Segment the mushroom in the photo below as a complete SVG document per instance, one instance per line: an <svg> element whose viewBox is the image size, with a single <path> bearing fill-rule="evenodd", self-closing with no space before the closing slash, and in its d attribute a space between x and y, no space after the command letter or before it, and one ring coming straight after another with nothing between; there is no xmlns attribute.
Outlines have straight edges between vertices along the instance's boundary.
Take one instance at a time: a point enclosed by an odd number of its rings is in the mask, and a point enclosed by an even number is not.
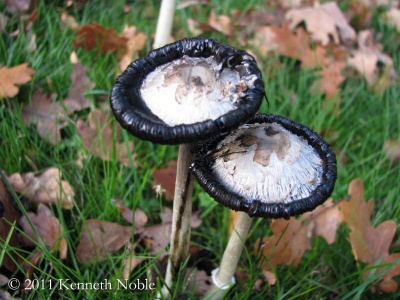
<svg viewBox="0 0 400 300"><path fill-rule="evenodd" d="M214 299L219 299L235 281L233 276L243 249L245 239L251 225L252 217L287 218L312 210L317 206L323 203L332 193L336 179L336 158L329 145L315 132L303 125L277 115L256 114L251 120L228 135L219 137L202 145L194 156L194 161L191 166L191 170L201 186L216 200L227 207L240 212L232 234L222 258L220 267L212 272L212 276L214 285L209 294Z"/></svg>
<svg viewBox="0 0 400 300"><path fill-rule="evenodd" d="M174 278L181 264L187 258L189 242L191 211L192 180L189 170L192 155L191 150L193 143L206 140L231 131L248 120L256 113L264 96L264 86L260 71L253 57L246 52L220 43L214 40L202 38L187 38L154 50L147 55L131 63L128 67L116 80L110 96L113 113L120 124L133 135L142 139L161 144L180 144L177 171L176 185L173 206L173 215L169 262L167 267L166 286L171 287L174 282Z"/></svg>

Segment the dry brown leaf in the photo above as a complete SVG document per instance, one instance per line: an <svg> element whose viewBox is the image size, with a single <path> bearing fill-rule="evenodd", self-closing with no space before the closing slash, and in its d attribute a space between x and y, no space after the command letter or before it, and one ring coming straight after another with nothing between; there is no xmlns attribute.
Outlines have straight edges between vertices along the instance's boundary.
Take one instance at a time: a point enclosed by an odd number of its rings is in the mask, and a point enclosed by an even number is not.
<svg viewBox="0 0 400 300"><path fill-rule="evenodd" d="M104 160L111 161L113 158L113 130L111 126L111 118L110 114L97 109L90 112L88 118L88 125L82 120L78 120L76 123L76 127L82 139L84 146L91 154ZM116 148L116 157L119 162L126 166L130 166L130 158L129 153L134 151L133 141L128 143L129 151L124 143L120 143L119 141L121 133L121 127L117 126L115 129ZM132 159L136 165L135 156L134 153Z"/></svg>
<svg viewBox="0 0 400 300"><path fill-rule="evenodd" d="M389 82L397 78L397 74L394 68L393 61L391 57L385 54L381 51L382 45L374 43L373 38L372 32L369 30L364 30L358 33L358 49L351 52L351 55L348 59L348 64L356 69L360 73L364 75L367 81L370 86L374 85L378 79L380 75L380 71L378 67L378 62L382 63L388 70L381 75L388 77Z"/></svg>
<svg viewBox="0 0 400 300"><path fill-rule="evenodd" d="M355 30L351 27L335 2L329 2L321 5L317 3L314 7L307 7L296 9L292 9L287 12L285 16L290 22L289 26L292 30L298 26L303 21L306 23L307 31L311 33L313 40L322 43L322 45L326 45L333 39L334 44L339 44L343 41L353 41L356 36Z"/></svg>
<svg viewBox="0 0 400 300"><path fill-rule="evenodd" d="M22 216L19 223L26 235L36 242L38 241L37 236L35 232L37 232L43 242L45 246L49 247L53 250L60 252L60 259L65 259L67 254L67 250L68 248L67 243L64 237L64 231L58 219L54 217L50 209L44 204L40 203L37 210L37 214L30 212L27 213L27 216ZM31 240L23 236L22 241L25 245L30 246L34 246ZM31 223L32 225L34 228L31 227Z"/></svg>
<svg viewBox="0 0 400 300"><path fill-rule="evenodd" d="M400 32L400 9L398 8L392 8L384 14L384 22L388 25L393 27L397 29L396 30Z"/></svg>
<svg viewBox="0 0 400 300"><path fill-rule="evenodd" d="M61 140L61 135L60 130L67 125L67 112L62 105L58 103L54 103L52 99L56 95L51 95L49 96L43 93L42 89L38 89L32 97L31 103L25 105L22 110L22 120L29 124L35 124L37 127L39 135L44 139L54 145Z"/></svg>
<svg viewBox="0 0 400 300"><path fill-rule="evenodd" d="M320 91L325 94L327 99L331 98L338 95L340 91L340 85L346 78L341 74L344 69L345 65L344 63L337 62L329 65L325 68L323 68L320 72L321 77L319 81L320 85Z"/></svg>
<svg viewBox="0 0 400 300"><path fill-rule="evenodd" d="M342 210L344 220L351 231L349 236L354 255L357 261L369 263L369 267L374 266L377 261L381 258L380 264L391 263L400 258L400 253L390 254L388 253L396 231L396 222L392 220L385 221L375 228L371 225L371 216L373 208L373 201L366 202L364 198L364 185L361 179L354 179L349 186L349 200L340 202L340 206ZM390 278L400 274L400 265L397 261L387 272L382 275L382 281L378 283L375 289L384 292L397 290L397 284ZM366 271L363 276L365 280L371 271ZM375 271L379 272L386 267L382 267Z"/></svg>
<svg viewBox="0 0 400 300"><path fill-rule="evenodd" d="M155 185L159 185L161 186L161 190L165 190L164 196L167 201L172 201L173 199L175 188L176 172L177 162L175 161L169 161L167 167L163 169L159 169L155 170L152 176L153 176L153 184Z"/></svg>
<svg viewBox="0 0 400 300"><path fill-rule="evenodd" d="M132 237L132 226L124 226L114 223L103 221L90 219L85 222L83 226L81 237L78 247L77 247L75 255L79 263L83 264L97 261L105 259L126 245Z"/></svg>
<svg viewBox="0 0 400 300"><path fill-rule="evenodd" d="M195 291L196 295L203 296L209 291L212 286L212 279L204 270L200 270L189 268L187 268L186 272L188 280L188 289L191 291Z"/></svg>
<svg viewBox="0 0 400 300"><path fill-rule="evenodd" d="M76 30L80 27L79 26L75 18L67 13L65 10L64 12L62 12L60 17L61 25L62 28L68 28L72 30Z"/></svg>
<svg viewBox="0 0 400 300"><path fill-rule="evenodd" d="M146 260L144 259L146 258L140 257L140 258L135 255L135 251L134 251L136 246L135 244L131 244L128 240L128 244L127 249L129 249L129 254L126 259L125 259L123 264L124 266L121 277L125 280L128 280L130 276L132 271L141 263Z"/></svg>
<svg viewBox="0 0 400 300"><path fill-rule="evenodd" d="M9 20L9 17L4 14L0 12L0 32L1 34L4 30Z"/></svg>
<svg viewBox="0 0 400 300"><path fill-rule="evenodd" d="M86 108L90 106L89 100L85 97L85 93L90 90L94 88L95 85L90 80L86 75L87 69L79 60L74 66L74 69L71 75L71 80L72 86L68 93L67 98L62 102L67 108L68 112L79 111Z"/></svg>
<svg viewBox="0 0 400 300"><path fill-rule="evenodd" d="M118 62L120 72L124 71L133 60L138 51L143 49L146 44L146 40L147 36L143 33L138 31L135 26L131 26L125 25L123 31L118 36L126 40L126 45L125 49L121 49L119 56L119 64Z"/></svg>
<svg viewBox="0 0 400 300"><path fill-rule="evenodd" d="M34 70L28 67L28 63L24 63L17 66L9 68L5 67L0 67L0 99L7 97L13 97L17 95L19 91L17 85L25 84L31 80L33 75L36 74Z"/></svg>
<svg viewBox="0 0 400 300"><path fill-rule="evenodd" d="M11 230L13 230L13 232L9 241L8 246L13 247L18 247L18 242L15 228L13 229L11 225L8 225L15 223L19 220L20 216L19 212L15 208L12 204L12 198L5 185L0 178L0 238L2 243L4 243L9 235ZM10 271L12 272L16 270L17 266L14 261L18 260L15 251L6 251L3 259L1 263ZM8 255L11 254L12 258Z"/></svg>
<svg viewBox="0 0 400 300"><path fill-rule="evenodd" d="M5 0L4 2L6 5L6 10L15 14L20 15L27 12L29 8L31 0Z"/></svg>
<svg viewBox="0 0 400 300"><path fill-rule="evenodd" d="M269 271L271 265L274 270L277 266L285 264L288 265L292 264L297 267L305 251L312 249L312 242L316 236L321 236L329 243L333 243L335 239L337 229L342 220L338 205L334 204L330 198L325 204L318 207L312 212L304 214L298 219L293 217L289 220L279 219L272 221L270 228L273 233L272 236L258 240L255 246L255 252L261 246L264 256L269 262L263 269Z"/></svg>
<svg viewBox="0 0 400 300"><path fill-rule="evenodd" d="M141 210L138 207L134 212L128 208L124 205L121 199L114 199L115 206L126 221L132 224L134 224L135 228L135 234L138 231L143 229L145 225L148 221L147 215Z"/></svg>
<svg viewBox="0 0 400 300"><path fill-rule="evenodd" d="M169 241L169 238L171 234L172 220L172 210L168 208L164 207L163 213L160 216L162 220L162 223L145 228L140 234L144 239L147 246L152 253L157 253L164 250ZM200 211L197 211L192 214L191 224L191 228L196 228L200 226L202 222L199 217Z"/></svg>
<svg viewBox="0 0 400 300"><path fill-rule="evenodd" d="M389 159L391 163L398 163L400 160L400 139L396 140L386 140L383 148L387 158Z"/></svg>
<svg viewBox="0 0 400 300"><path fill-rule="evenodd" d="M34 203L38 204L42 203L51 204L59 202L66 209L72 208L74 204L73 201L74 191L70 184L67 181L61 180L62 175L60 170L56 168L51 168L36 177L33 173L27 173L22 176L18 173L14 173L7 178L15 191L22 194Z"/></svg>
<svg viewBox="0 0 400 300"><path fill-rule="evenodd" d="M77 35L74 40L74 47L78 48L82 48L86 50L97 49L104 55L106 53L110 51L116 51L121 48L126 48L127 39L122 37L118 36L114 29L107 29L95 22L92 23L84 25L78 30Z"/></svg>
<svg viewBox="0 0 400 300"><path fill-rule="evenodd" d="M208 23L211 27L217 31L226 35L227 36L231 36L233 32L233 23L230 17L229 17L225 15L221 15L217 16L214 10L212 10L208 18Z"/></svg>

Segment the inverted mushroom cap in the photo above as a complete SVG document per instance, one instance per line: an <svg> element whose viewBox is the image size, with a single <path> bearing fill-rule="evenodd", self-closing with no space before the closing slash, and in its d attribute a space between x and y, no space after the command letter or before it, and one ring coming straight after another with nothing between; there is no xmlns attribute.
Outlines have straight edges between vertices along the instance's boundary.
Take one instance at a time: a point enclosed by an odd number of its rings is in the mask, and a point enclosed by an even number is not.
<svg viewBox="0 0 400 300"><path fill-rule="evenodd" d="M148 55L133 62L128 67L117 79L112 89L111 96L111 107L119 123L132 134L142 139L164 144L178 144L196 142L214 137L238 127L254 115L258 109L264 96L264 87L260 71L253 57L246 52L226 45L221 44L214 40L201 38L187 38L152 51Z"/></svg>
<svg viewBox="0 0 400 300"><path fill-rule="evenodd" d="M280 218L286 218L312 210L317 206L323 203L332 193L336 179L336 158L329 145L315 132L303 125L280 116L274 115L257 114L254 118L228 135L219 137L201 146L195 154L191 169L200 184L215 200L232 209L247 212L250 216Z"/></svg>

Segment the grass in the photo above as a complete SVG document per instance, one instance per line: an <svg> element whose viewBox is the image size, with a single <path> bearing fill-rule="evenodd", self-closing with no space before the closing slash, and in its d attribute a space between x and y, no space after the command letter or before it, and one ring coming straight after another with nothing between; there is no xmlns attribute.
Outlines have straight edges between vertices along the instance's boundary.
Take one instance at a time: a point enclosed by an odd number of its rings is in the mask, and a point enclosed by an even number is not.
<svg viewBox="0 0 400 300"><path fill-rule="evenodd" d="M11 18L0 40L0 65L13 66L26 62L37 72L31 82L21 87L20 92L15 98L0 100L0 168L8 174L32 172L38 173L50 167L59 167L65 179L75 188L75 207L67 212L57 205L51 208L64 227L68 246L68 258L62 261L41 243L36 246L44 254L31 277L46 288L22 295L17 291L13 296L28 299L151 299L154 293L122 289L93 292L89 290L63 291L48 288L50 279L54 285L58 279L69 279L73 282L100 282L119 278L127 252L122 250L101 263L80 265L74 256L84 220L95 219L126 224L110 200L118 196L130 209L141 208L149 218L149 224L158 224L162 207L171 205L157 197L152 188L152 174L155 169L166 167L168 161L176 159L177 147L156 145L136 139L124 132L121 140L134 142L138 161L143 167L122 167L116 160L106 161L90 156L81 169L75 164L78 152L83 150L83 144L75 128L77 118L85 119L90 109L71 116L62 132L63 140L54 146L40 138L34 126L25 124L21 119L21 107L30 101L35 88L39 86L56 94L58 100L64 99L69 91L72 66L69 60L70 53L75 50L72 42L76 32L59 27L60 12L56 7L62 7L63 2L38 1L38 16L33 29L37 36L37 51L28 51L29 35L9 36L11 32L22 28L23 24L15 15L7 13ZM374 198L375 206L372 219L374 226L388 219L400 220L400 209L397 203L400 192L400 165L390 166L382 149L385 139L398 139L400 131L400 84L394 84L381 97L372 93L363 79L350 79L341 85L341 115L334 115L329 108L322 105L323 97L310 95L309 88L316 78L312 72L301 70L296 61L285 58L260 56L259 64L263 72L269 104L264 103L259 111L283 115L308 126L319 132L330 127L335 134L325 136L338 154L338 180L332 197L336 200L346 197L350 180L360 176L365 184L365 199ZM252 292L250 288L261 275L255 254L251 250L256 239L269 234L269 220L256 220L248 240L249 250L242 258L239 266L248 270L249 279L232 288L228 299L263 299L267 296L273 299L376 299L377 295L371 293L370 286L378 278L376 273L364 283L361 278L362 265L355 262L348 239L348 230L343 224L339 229L335 244L329 245L322 239L315 240L312 250L306 252L298 267L281 266L276 270L277 282L275 286L262 285L262 292ZM150 37L155 32L155 20L158 13L158 1L128 1L130 12L122 13L123 1L111 2L90 0L68 10L81 25L94 21L120 32L125 23L133 25ZM196 185L193 208L202 210L202 226L192 231L192 241L203 249L205 254L197 263L216 266L228 240L228 210L221 207ZM95 50L87 51L76 49L79 58L88 69L88 75L97 87L87 95L91 101L91 109L97 108L107 99L116 75L117 59L114 53L102 55ZM233 7L244 10L253 7L261 11L265 7L256 1L210 1L210 5L196 5L196 10L190 7L178 10L175 19L174 38L190 36L185 20L191 17L204 22L209 11L213 9L219 14L229 14ZM400 54L392 44L399 34L380 23L379 18L374 17L373 28L382 33L384 49L392 54L396 69L400 70ZM148 279L147 270L156 266L157 258L146 252L146 248L139 248L136 255L151 258L138 267L131 276L131 281ZM24 198L14 195L16 205L24 214L35 209ZM9 278L16 277L23 280L25 271L20 263L20 268L15 274L6 274ZM204 35L227 43L227 38L218 32ZM13 250L5 242L0 249L0 257ZM378 296L383 299L397 299L398 293ZM151 47L151 39L147 39L147 47L139 54L144 55ZM158 275L156 282L158 288L162 283L162 276ZM294 92L298 96L293 104L290 99ZM398 243L392 247L392 251L400 251ZM0 3L0 10L4 12L4 4ZM233 39L232 44L238 46L238 42ZM13 231L21 231L17 226ZM347 163L342 163L346 156Z"/></svg>

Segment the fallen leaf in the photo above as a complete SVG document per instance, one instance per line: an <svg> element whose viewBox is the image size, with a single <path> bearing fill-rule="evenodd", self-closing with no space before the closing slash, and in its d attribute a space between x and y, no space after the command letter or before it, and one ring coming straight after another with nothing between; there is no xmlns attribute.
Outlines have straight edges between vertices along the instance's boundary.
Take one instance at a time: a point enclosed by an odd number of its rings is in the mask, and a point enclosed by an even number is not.
<svg viewBox="0 0 400 300"><path fill-rule="evenodd" d="M146 214L141 210L138 207L134 212L126 207L123 203L121 199L114 199L115 206L126 221L132 224L134 224L135 228L135 233L139 233L136 231L142 230L147 222L148 222L148 218Z"/></svg>
<svg viewBox="0 0 400 300"><path fill-rule="evenodd" d="M6 8L6 10L10 12L18 15L22 15L24 13L28 11L30 4L30 0L5 0Z"/></svg>
<svg viewBox="0 0 400 300"><path fill-rule="evenodd" d="M25 84L31 80L33 75L36 74L34 70L28 67L28 63L24 63L17 66L9 68L5 67L0 67L0 99L7 97L13 97L17 95L19 91L17 85Z"/></svg>
<svg viewBox="0 0 400 300"><path fill-rule="evenodd" d="M153 176L153 184L156 185L160 185L161 189L165 189L165 191L164 196L167 201L172 201L173 199L175 189L176 173L177 162L175 161L169 161L167 167L163 169L158 169L154 171Z"/></svg>
<svg viewBox="0 0 400 300"><path fill-rule="evenodd" d="M121 48L125 48L127 41L126 39L118 36L114 29L107 29L95 22L84 25L78 30L77 35L74 40L74 47L78 48L82 48L86 50L98 49L103 55L108 52L116 51Z"/></svg>
<svg viewBox="0 0 400 300"><path fill-rule="evenodd" d="M374 228L371 223L371 216L373 208L373 201L366 202L364 198L364 185L361 179L354 179L349 186L349 200L340 202L344 220L348 228L351 230L349 236L351 246L356 260L368 263L370 267L374 266L379 259L383 259L379 264L393 263L400 258L400 253L389 254L389 250L396 231L396 222L392 220L386 221ZM397 284L390 278L400 274L400 264L398 261L381 276L382 280L375 286L376 291L393 291L397 290ZM369 270L364 272L363 277L365 281L371 271ZM378 272L383 271L386 267L381 267L377 270L373 270Z"/></svg>
<svg viewBox="0 0 400 300"><path fill-rule="evenodd" d="M76 128L82 139L84 147L93 155L107 161L113 161L113 130L111 126L111 116L100 110L94 110L89 113L88 120L88 126L84 121L79 119L76 123ZM131 160L129 152L133 152L134 148L133 141L128 143L129 151L124 143L119 142L122 128L120 126L116 126L115 131L115 141L116 159L124 165L126 166L130 166L130 160ZM135 158L136 154L133 153L132 161L136 164Z"/></svg>
<svg viewBox="0 0 400 300"><path fill-rule="evenodd" d="M342 220L338 205L333 203L331 198L323 205L317 207L314 211L304 214L298 219L293 217L288 220L280 219L274 219L271 223L270 228L274 235L269 237L257 240L254 250L258 251L261 246L264 257L269 263L263 265L263 270L270 271L270 266L274 269L280 265L298 265L306 250L311 250L313 240L318 236L322 237L330 244L335 242L336 232ZM272 282L272 277L270 273L266 273L266 276L269 276Z"/></svg>
<svg viewBox="0 0 400 300"><path fill-rule="evenodd" d="M20 217L19 212L15 208L12 203L12 197L2 180L0 178L0 235L1 243L5 244L11 230L14 230L7 245L9 247L17 247L19 243L18 242L16 234L16 229L9 224L17 223ZM18 256L14 251L6 251L3 259L1 263L7 269L12 272L16 271L17 266L15 262Z"/></svg>
<svg viewBox="0 0 400 300"><path fill-rule="evenodd" d="M322 43L322 45L326 45L333 39L334 44L339 44L343 41L351 41L355 39L356 35L355 31L348 23L344 15L340 10L336 2L329 2L321 5L318 3L313 7L308 7L292 9L287 12L285 16L290 22L289 28L292 30L297 27L300 23L304 21L307 27L307 31L311 33L313 40Z"/></svg>
<svg viewBox="0 0 400 300"><path fill-rule="evenodd" d="M386 66L389 70L388 72L384 72L381 76L389 76L388 81L392 81L390 79L397 79L397 72L395 71L392 58L381 51L382 46L379 44L375 44L373 40L373 36L371 30L364 30L358 33L358 49L351 51L351 55L348 59L348 64L353 67L361 74L365 76L367 82L371 87L377 81L380 75L380 71L378 66L378 62Z"/></svg>
<svg viewBox="0 0 400 300"><path fill-rule="evenodd" d="M89 219L84 223L80 241L77 247L75 255L79 263L84 264L94 262L105 259L126 245L132 237L132 226L124 226L114 223L104 221Z"/></svg>
<svg viewBox="0 0 400 300"><path fill-rule="evenodd" d="M90 106L89 100L85 97L85 93L90 90L94 88L95 85L90 80L86 75L87 69L79 60L74 66L74 69L71 75L71 79L72 85L71 89L69 90L67 98L62 102L67 108L68 112L79 111L86 108Z"/></svg>
<svg viewBox="0 0 400 300"><path fill-rule="evenodd" d="M325 94L327 99L331 98L338 95L340 91L340 83L344 82L345 78L342 73L346 64L337 62L331 64L324 68L320 72L321 77L319 81L320 87L320 91Z"/></svg>
<svg viewBox="0 0 400 300"><path fill-rule="evenodd" d="M54 217L50 209L44 204L40 203L37 210L37 214L30 212L27 213L27 216L22 216L19 223L26 235L30 237L33 241L38 242L38 239L36 233L39 235L45 246L49 247L53 250L60 252L60 259L65 259L67 254L67 243L64 237L64 231L58 219ZM28 246L34 246L35 244L30 240L24 236L21 240L22 243Z"/></svg>
<svg viewBox="0 0 400 300"><path fill-rule="evenodd" d="M127 257L124 261L124 268L122 272L122 276L121 276L124 280L128 280L133 270L141 263L147 259L142 257L137 257L134 251L134 250L136 246L135 244L131 244L128 240L128 244L127 249L129 249L129 253Z"/></svg>
<svg viewBox="0 0 400 300"><path fill-rule="evenodd" d="M211 276L207 275L207 274L204 270L200 270L189 268L187 268L186 273L187 274L186 278L188 278L188 289L191 291L195 291L196 295L200 296L204 296L209 291L213 284L211 283L213 282Z"/></svg>
<svg viewBox="0 0 400 300"><path fill-rule="evenodd" d="M36 177L33 173L27 173L22 176L18 173L14 173L7 178L15 191L22 194L34 203L39 204L43 203L50 204L59 202L66 209L72 208L74 204L72 200L74 195L74 191L70 184L66 181L60 179L62 175L60 170L56 168L51 168Z"/></svg>
<svg viewBox="0 0 400 300"><path fill-rule="evenodd" d="M60 17L61 25L62 28L68 28L72 30L76 30L80 27L79 26L75 18L67 13L65 10L64 12L62 12Z"/></svg>
<svg viewBox="0 0 400 300"><path fill-rule="evenodd" d="M227 36L231 36L233 32L233 23L231 18L225 15L221 15L217 16L214 10L212 10L209 15L208 19L208 23L211 27L217 31L226 35Z"/></svg>
<svg viewBox="0 0 400 300"><path fill-rule="evenodd" d="M143 33L138 31L135 26L131 26L125 25L123 31L118 36L126 40L126 45L125 49L120 49L119 60L119 64L118 62L120 72L124 71L133 60L138 51L145 47L146 43L147 36Z"/></svg>
<svg viewBox="0 0 400 300"><path fill-rule="evenodd" d="M32 97L31 103L25 105L22 110L22 120L29 124L34 124L37 126L39 135L44 139L54 145L61 140L61 134L60 130L67 125L67 112L62 105L58 103L54 103L52 99L56 95L45 95L41 89L38 89Z"/></svg>
<svg viewBox="0 0 400 300"><path fill-rule="evenodd" d="M383 19L386 24L395 28L396 28L397 31L400 32L400 9L398 8L392 8L384 14L384 18Z"/></svg>
<svg viewBox="0 0 400 300"><path fill-rule="evenodd" d="M383 150L384 150L386 156L392 164L398 163L400 160L400 139L396 140L386 140L384 144Z"/></svg>

